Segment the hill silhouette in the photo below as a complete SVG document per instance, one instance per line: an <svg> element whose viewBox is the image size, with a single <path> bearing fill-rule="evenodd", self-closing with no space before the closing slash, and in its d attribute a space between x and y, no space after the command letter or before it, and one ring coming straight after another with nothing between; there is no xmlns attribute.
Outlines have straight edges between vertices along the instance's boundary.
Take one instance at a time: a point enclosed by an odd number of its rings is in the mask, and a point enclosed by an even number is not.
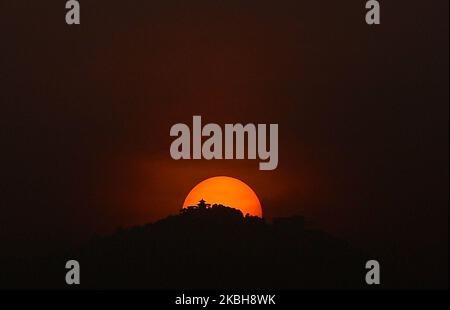
<svg viewBox="0 0 450 310"><path fill-rule="evenodd" d="M269 224L263 219L248 215L244 216L239 210L221 205L199 205L181 210L179 215L171 216L151 224L118 230L112 235L95 239L78 249L33 263L33 275L24 274L28 284L34 287L66 287L62 267L69 258L79 260L81 267L81 288L128 288L193 289L266 288L277 289L314 288L357 288L363 286L365 273L364 265L367 258L361 251L352 247L344 241L333 237L323 232L306 228L303 217L278 218Z"/></svg>

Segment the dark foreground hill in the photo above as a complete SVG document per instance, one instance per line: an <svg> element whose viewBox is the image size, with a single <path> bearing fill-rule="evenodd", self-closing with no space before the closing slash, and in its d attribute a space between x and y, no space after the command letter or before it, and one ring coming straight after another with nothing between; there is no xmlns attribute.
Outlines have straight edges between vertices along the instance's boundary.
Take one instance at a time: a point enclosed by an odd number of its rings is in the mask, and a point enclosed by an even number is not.
<svg viewBox="0 0 450 310"><path fill-rule="evenodd" d="M270 224L256 217L244 216L238 210L222 206L214 206L210 208L194 208L151 224L118 231L110 236L93 240L78 250L59 256L55 256L33 263L32 271L22 275L26 282L14 283L20 286L65 288L65 270L61 268L69 258L79 260L81 267L81 288L172 288L176 289L199 288L280 288L356 288L365 286L364 278L366 271L364 267L367 257L343 241L322 232L306 229L301 217L278 219ZM12 283L20 278L10 274Z"/></svg>

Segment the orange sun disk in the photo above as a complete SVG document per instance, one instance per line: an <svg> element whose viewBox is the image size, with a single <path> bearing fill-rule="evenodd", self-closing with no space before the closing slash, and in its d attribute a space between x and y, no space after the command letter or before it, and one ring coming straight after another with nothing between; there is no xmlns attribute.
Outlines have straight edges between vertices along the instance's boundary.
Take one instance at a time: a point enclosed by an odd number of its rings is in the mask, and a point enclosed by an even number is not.
<svg viewBox="0 0 450 310"><path fill-rule="evenodd" d="M244 215L249 214L253 216L262 217L262 208L259 200L255 192L245 183L235 178L224 176L217 176L205 180L196 185L188 194L183 204L183 208L197 205L200 200L203 199L210 204L220 204L240 210Z"/></svg>

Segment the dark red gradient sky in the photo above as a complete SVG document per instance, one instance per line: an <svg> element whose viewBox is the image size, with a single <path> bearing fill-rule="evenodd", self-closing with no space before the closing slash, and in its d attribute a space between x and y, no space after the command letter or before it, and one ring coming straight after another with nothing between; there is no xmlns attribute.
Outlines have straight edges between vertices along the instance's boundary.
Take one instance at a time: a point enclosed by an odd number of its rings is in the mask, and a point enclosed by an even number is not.
<svg viewBox="0 0 450 310"><path fill-rule="evenodd" d="M2 39L0 63L1 139L1 241L16 248L28 249L28 245L58 244L80 240L93 234L110 232L117 227L141 224L178 212L186 195L195 184L209 176L228 175L242 179L259 194L267 218L303 214L316 225L376 250L380 248L418 256L434 255L448 256L448 175L448 1L383 1L382 25L371 28L364 23L364 4L360 1L197 1L103 1L82 2L82 24L76 27L65 26L62 1L2 1L0 5L0 31ZM206 123L279 123L279 165L276 171L259 171L257 161L173 161L169 154L169 127L178 122L191 123L193 115L201 115Z"/></svg>

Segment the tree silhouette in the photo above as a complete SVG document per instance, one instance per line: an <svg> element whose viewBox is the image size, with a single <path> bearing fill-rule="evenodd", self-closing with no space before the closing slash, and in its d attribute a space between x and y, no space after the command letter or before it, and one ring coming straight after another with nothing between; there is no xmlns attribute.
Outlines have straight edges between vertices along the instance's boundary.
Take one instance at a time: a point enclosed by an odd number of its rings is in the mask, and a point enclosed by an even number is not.
<svg viewBox="0 0 450 310"><path fill-rule="evenodd" d="M270 289L297 288L355 288L363 285L365 255L345 242L322 232L305 227L303 217L295 217L275 219L269 224L263 219L248 214L244 216L240 210L218 204L209 205L202 199L197 206L191 206L181 210L179 215L170 216L155 223L122 229L110 236L95 238L80 248L64 253L43 258L37 262L33 261L29 273L22 273L24 262L18 263L16 274L4 275L11 285L34 287L67 288L61 281L61 270L57 266L63 266L68 256L81 262L83 270L82 288L159 288L182 289L197 288L202 289L219 288L223 289L238 288L266 288Z"/></svg>

